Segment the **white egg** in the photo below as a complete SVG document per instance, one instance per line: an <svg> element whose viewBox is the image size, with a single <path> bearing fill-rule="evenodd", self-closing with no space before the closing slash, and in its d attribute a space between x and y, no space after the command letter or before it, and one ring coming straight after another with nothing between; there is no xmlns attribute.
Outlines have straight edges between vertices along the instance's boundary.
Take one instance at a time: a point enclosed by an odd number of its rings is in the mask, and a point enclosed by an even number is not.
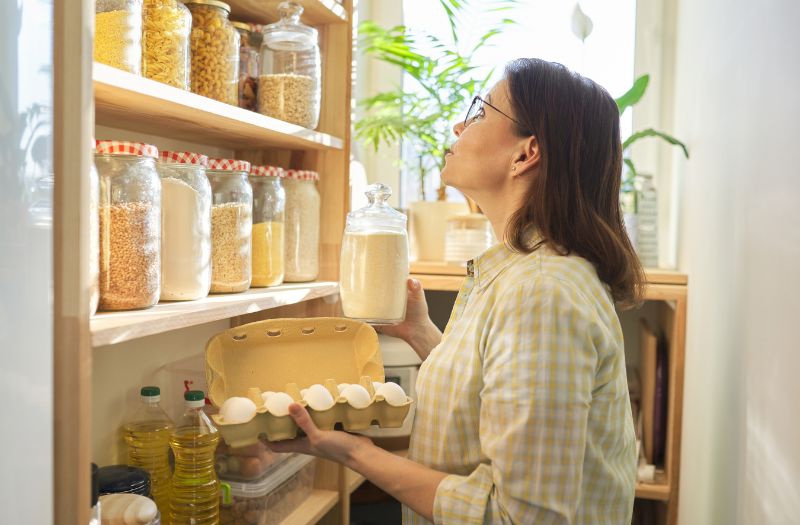
<svg viewBox="0 0 800 525"><path fill-rule="evenodd" d="M391 382L387 382L378 389L376 391L376 396L379 395L383 396L387 403L392 406L401 406L405 404L407 400L407 397L403 389L398 384Z"/></svg>
<svg viewBox="0 0 800 525"><path fill-rule="evenodd" d="M338 389L340 395L341 395L345 388L346 388L351 385L348 383L341 383L337 385L337 389Z"/></svg>
<svg viewBox="0 0 800 525"><path fill-rule="evenodd" d="M254 402L248 398L244 397L231 397L226 400L221 407L220 412L225 423L234 424L245 423L251 420L256 415L256 406Z"/></svg>
<svg viewBox="0 0 800 525"><path fill-rule="evenodd" d="M308 406L315 411L322 411L327 410L334 406L335 400L329 391L322 384L315 384L304 390L305 392L303 395L304 400L308 403Z"/></svg>
<svg viewBox="0 0 800 525"><path fill-rule="evenodd" d="M268 398L276 392L271 391L261 392L261 397L264 404L266 404Z"/></svg>
<svg viewBox="0 0 800 525"><path fill-rule="evenodd" d="M373 388L376 392L384 383L376 381L374 381L372 382Z"/></svg>
<svg viewBox="0 0 800 525"><path fill-rule="evenodd" d="M307 389L301 389L300 391L301 397L305 399L307 393L309 389L305 388Z"/></svg>
<svg viewBox="0 0 800 525"><path fill-rule="evenodd" d="M291 404L295 402L293 398L284 392L278 392L269 396L266 402L266 406L269 413L279 417L288 415L289 411L288 409Z"/></svg>
<svg viewBox="0 0 800 525"><path fill-rule="evenodd" d="M362 409L370 405L371 401L369 393L364 387L359 384L350 384L343 390L341 394L353 408Z"/></svg>

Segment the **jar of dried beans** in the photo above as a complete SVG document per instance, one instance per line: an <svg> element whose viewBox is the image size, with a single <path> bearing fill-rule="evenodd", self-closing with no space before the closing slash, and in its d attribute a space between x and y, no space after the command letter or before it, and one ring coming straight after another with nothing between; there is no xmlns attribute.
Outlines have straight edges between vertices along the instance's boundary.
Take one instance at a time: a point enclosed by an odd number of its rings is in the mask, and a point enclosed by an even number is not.
<svg viewBox="0 0 800 525"><path fill-rule="evenodd" d="M239 68L238 99L239 107L253 111L257 111L257 86L259 71L259 53L253 42L253 33L250 24L239 22L232 22L233 25L240 35Z"/></svg>
<svg viewBox="0 0 800 525"><path fill-rule="evenodd" d="M204 297L209 293L211 278L211 188L205 173L208 160L205 155L189 152L162 151L158 168L162 186L161 289L161 300L192 300Z"/></svg>
<svg viewBox="0 0 800 525"><path fill-rule="evenodd" d="M316 187L319 177L318 173L312 171L296 170L287 170L286 175L283 180L286 196L285 234L286 238L285 270L284 281L289 282L303 282L316 280L319 273L320 203L320 196Z"/></svg>
<svg viewBox="0 0 800 525"><path fill-rule="evenodd" d="M299 21L303 8L295 2L282 2L278 8L281 18L278 22L265 26L262 30L263 38L261 48L261 72L259 77L258 100L259 113L313 129L317 126L319 118L321 93L321 69L317 30L303 24Z"/></svg>
<svg viewBox="0 0 800 525"><path fill-rule="evenodd" d="M141 75L142 49L142 0L97 0L95 6L95 21L94 60L129 72L137 75Z"/></svg>
<svg viewBox="0 0 800 525"><path fill-rule="evenodd" d="M161 185L156 171L157 147L136 142L108 141L96 141L95 163L99 176L100 188L99 211L100 244L99 289L100 295L99 310L124 310L144 308L154 305L159 300L160 288Z"/></svg>
<svg viewBox="0 0 800 525"><path fill-rule="evenodd" d="M190 48L189 39L191 31L192 19L190 12L179 0L144 0L142 43L142 72L145 77L185 90L190 90Z"/></svg>
<svg viewBox="0 0 800 525"><path fill-rule="evenodd" d="M212 218L211 228L212 278L210 291L216 293L228 293L246 291L251 285L251 242L253 194L248 178L250 164L245 161L230 159L209 159L209 165L206 172L212 189Z"/></svg>
<svg viewBox="0 0 800 525"><path fill-rule="evenodd" d="M239 52L240 38L228 18L231 9L228 4L215 0L191 0L186 3L192 15L192 28L190 40L191 48L191 89L194 93L233 105L238 105Z"/></svg>
<svg viewBox="0 0 800 525"><path fill-rule="evenodd" d="M268 166L252 166L250 172L250 182L253 189L252 267L252 287L276 286L283 282L284 274L284 243L285 193L280 180L285 172L280 167Z"/></svg>

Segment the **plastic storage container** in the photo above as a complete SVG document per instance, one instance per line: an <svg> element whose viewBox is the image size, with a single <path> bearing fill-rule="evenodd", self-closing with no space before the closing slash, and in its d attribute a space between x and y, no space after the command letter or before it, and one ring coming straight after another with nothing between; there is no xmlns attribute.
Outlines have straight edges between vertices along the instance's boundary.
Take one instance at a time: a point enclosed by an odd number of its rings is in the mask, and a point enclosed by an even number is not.
<svg viewBox="0 0 800 525"><path fill-rule="evenodd" d="M232 159L210 159L206 173L212 188L212 278L210 291L216 293L242 292L248 289L251 283L251 240L253 197L252 188L248 180L250 166L249 162Z"/></svg>
<svg viewBox="0 0 800 525"><path fill-rule="evenodd" d="M141 75L142 47L142 0L96 0L95 8L94 60L129 72L137 75Z"/></svg>
<svg viewBox="0 0 800 525"><path fill-rule="evenodd" d="M124 493L127 494L135 494L150 497L150 477L146 470L141 468L127 465L111 465L98 468L97 474L99 495Z"/></svg>
<svg viewBox="0 0 800 525"><path fill-rule="evenodd" d="M239 54L240 40L239 35L228 19L231 8L228 4L215 0L191 0L186 3L192 15L191 50L191 90L195 93L235 106L238 102Z"/></svg>
<svg viewBox="0 0 800 525"><path fill-rule="evenodd" d="M161 525L160 514L152 500L143 496L132 494L110 494L99 497L100 504L102 508L101 525Z"/></svg>
<svg viewBox="0 0 800 525"><path fill-rule="evenodd" d="M99 310L122 310L146 308L155 304L159 300L160 286L161 185L156 169L157 147L137 142L107 141L96 141L95 163L100 179L99 221L100 241L99 287L100 293Z"/></svg>
<svg viewBox="0 0 800 525"><path fill-rule="evenodd" d="M647 268L658 268L658 213L657 192L652 175L639 173L636 182L636 210L637 222L636 249L642 265Z"/></svg>
<svg viewBox="0 0 800 525"><path fill-rule="evenodd" d="M220 525L278 525L310 495L313 489L315 466L314 458L302 455L293 455L276 469L257 481L247 482L224 481L229 487L229 496L223 498L220 514Z"/></svg>
<svg viewBox="0 0 800 525"><path fill-rule="evenodd" d="M257 111L257 93L259 70L259 50L255 45L251 25L243 22L232 22L233 26L238 31L240 38L239 65L238 101L239 107L253 111Z"/></svg>
<svg viewBox="0 0 800 525"><path fill-rule="evenodd" d="M185 90L190 90L190 39L192 20L191 13L180 0L144 0L142 42L142 72L145 77Z"/></svg>
<svg viewBox="0 0 800 525"><path fill-rule="evenodd" d="M303 9L297 2L281 2L277 8L281 18L278 22L265 26L262 30L263 38L261 46L261 70L259 79L258 100L259 113L312 129L318 126L321 95L321 69L317 30L301 23L299 19Z"/></svg>
<svg viewBox="0 0 800 525"><path fill-rule="evenodd" d="M285 232L286 236L285 272L284 277L284 282L305 282L315 280L319 274L320 207L321 203L316 184L319 180L319 174L313 171L295 170L287 170L283 183L286 194Z"/></svg>
<svg viewBox="0 0 800 525"><path fill-rule="evenodd" d="M158 168L162 186L162 201L161 276L161 288L160 299L165 300L192 300L204 297L209 293L211 279L211 188L205 173L208 160L205 155L189 152L162 151Z"/></svg>
<svg viewBox="0 0 800 525"><path fill-rule="evenodd" d="M215 463L217 474L226 480L243 481L252 481L263 477L266 473L274 470L279 465L291 456L290 454L277 453L270 450L264 442L260 441L252 445L240 448L230 447L223 442L217 447Z"/></svg>
<svg viewBox="0 0 800 525"><path fill-rule="evenodd" d="M491 224L485 215L478 213L455 215L447 219L445 238L445 261L455 263L463 263L476 257L492 246L496 242Z"/></svg>
<svg viewBox="0 0 800 525"><path fill-rule="evenodd" d="M340 295L345 316L374 324L393 324L402 321L405 315L409 267L408 254L408 236L406 230L407 216L392 209L387 202L392 193L388 186L378 183L368 187L366 193L369 205L348 214L342 246L340 272Z"/></svg>
<svg viewBox="0 0 800 525"><path fill-rule="evenodd" d="M249 179L253 190L252 266L252 279L251 286L256 287L276 286L283 283L285 250L284 228L286 196L281 182L284 172L280 167L268 166L251 166Z"/></svg>

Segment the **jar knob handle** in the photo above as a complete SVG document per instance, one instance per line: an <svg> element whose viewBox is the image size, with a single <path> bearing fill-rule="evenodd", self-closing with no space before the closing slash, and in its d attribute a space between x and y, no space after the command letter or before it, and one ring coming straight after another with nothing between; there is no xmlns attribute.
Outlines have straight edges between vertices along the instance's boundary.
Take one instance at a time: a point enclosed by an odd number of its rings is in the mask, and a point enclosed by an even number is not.
<svg viewBox="0 0 800 525"><path fill-rule="evenodd" d="M293 23L298 23L301 15L304 9L301 5L294 1L283 1L278 6L278 12L282 20L287 20Z"/></svg>
<svg viewBox="0 0 800 525"><path fill-rule="evenodd" d="M387 185L380 183L375 183L366 188L365 194L370 204L377 202L384 205L392 194L391 188Z"/></svg>

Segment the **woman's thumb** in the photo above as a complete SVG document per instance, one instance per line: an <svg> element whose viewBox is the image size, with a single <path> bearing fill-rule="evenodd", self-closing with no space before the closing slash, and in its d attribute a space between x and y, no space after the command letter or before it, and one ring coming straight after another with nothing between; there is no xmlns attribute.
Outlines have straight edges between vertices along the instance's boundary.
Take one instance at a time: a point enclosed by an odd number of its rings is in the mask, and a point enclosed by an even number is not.
<svg viewBox="0 0 800 525"><path fill-rule="evenodd" d="M419 295L422 289L421 284L419 280L413 278L409 278L407 283L409 292L415 295Z"/></svg>

